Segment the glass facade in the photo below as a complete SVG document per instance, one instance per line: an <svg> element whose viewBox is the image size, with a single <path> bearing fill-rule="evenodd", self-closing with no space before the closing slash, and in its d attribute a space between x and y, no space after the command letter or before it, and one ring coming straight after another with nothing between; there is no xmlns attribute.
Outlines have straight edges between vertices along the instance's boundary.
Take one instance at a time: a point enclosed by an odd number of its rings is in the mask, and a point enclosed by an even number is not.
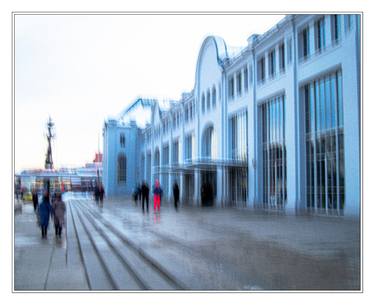
<svg viewBox="0 0 375 305"><path fill-rule="evenodd" d="M307 208L324 212L337 212L341 213L344 208L345 198L345 186L344 147L343 112L342 89L342 76L341 71L337 71L330 74L325 75L305 85L301 89L301 97L304 103L305 111L306 156L306 195Z"/></svg>
<svg viewBox="0 0 375 305"><path fill-rule="evenodd" d="M247 162L248 157L247 124L247 111L242 111L231 117L229 121L230 143L230 152L229 150L230 159L243 161ZM247 195L248 191L248 169L246 165L237 167L235 166L229 167L228 173L229 183L229 187L230 205L242 206L246 206Z"/></svg>
<svg viewBox="0 0 375 305"><path fill-rule="evenodd" d="M285 204L287 196L286 146L285 145L285 99L284 94L270 99L261 105L261 118L262 124L261 133L263 151L262 155L263 161L262 171L263 205L266 208L283 208Z"/></svg>
<svg viewBox="0 0 375 305"><path fill-rule="evenodd" d="M247 110L242 112L238 113L231 117L229 121L229 130L231 139L230 154L230 159L238 160L247 161L248 146L247 141Z"/></svg>

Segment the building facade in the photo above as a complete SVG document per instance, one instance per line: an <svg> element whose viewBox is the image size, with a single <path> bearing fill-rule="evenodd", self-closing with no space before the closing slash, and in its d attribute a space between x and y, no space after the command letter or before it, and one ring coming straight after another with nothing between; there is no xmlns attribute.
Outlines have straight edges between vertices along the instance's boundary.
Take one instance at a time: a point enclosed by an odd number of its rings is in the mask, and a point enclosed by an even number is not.
<svg viewBox="0 0 375 305"><path fill-rule="evenodd" d="M359 215L361 194L361 27L361 15L289 15L264 34L250 36L246 47L235 53L231 53L224 40L214 36L207 37L202 44L197 60L194 89L190 92L182 94L181 100L170 102L166 106L154 100L146 105L151 111L150 123L144 128L140 128L134 123L123 124L118 120L106 121L104 129L103 180L108 194L130 194L136 183L145 180L151 185L159 178L167 199L172 197L172 185L176 180L180 187L182 199L185 204L248 207L292 211L307 211L338 215ZM208 188L214 200L206 201L201 197ZM146 106L139 98L128 110L138 105ZM119 160L125 156L125 167ZM124 171L126 179L121 178ZM121 140L121 135L127 140Z"/></svg>

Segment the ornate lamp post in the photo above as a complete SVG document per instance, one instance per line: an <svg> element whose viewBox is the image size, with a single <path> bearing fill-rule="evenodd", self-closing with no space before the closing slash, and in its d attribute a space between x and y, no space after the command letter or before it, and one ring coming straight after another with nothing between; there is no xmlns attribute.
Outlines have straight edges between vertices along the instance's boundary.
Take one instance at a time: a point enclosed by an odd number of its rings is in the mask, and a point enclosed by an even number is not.
<svg viewBox="0 0 375 305"><path fill-rule="evenodd" d="M53 168L52 150L51 145L51 141L55 136L53 128L54 128L54 124L50 116L49 119L47 123L47 133L46 135L48 144L47 149L46 157L45 162L45 169L50 170L54 169ZM50 179L48 178L47 177L44 181L44 186L49 192L50 190Z"/></svg>

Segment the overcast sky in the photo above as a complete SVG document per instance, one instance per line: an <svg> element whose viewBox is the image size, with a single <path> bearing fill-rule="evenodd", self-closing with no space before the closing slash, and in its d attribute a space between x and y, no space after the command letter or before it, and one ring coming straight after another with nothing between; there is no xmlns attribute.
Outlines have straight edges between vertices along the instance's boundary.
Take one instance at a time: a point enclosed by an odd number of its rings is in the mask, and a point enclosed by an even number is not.
<svg viewBox="0 0 375 305"><path fill-rule="evenodd" d="M91 162L98 147L99 136L102 151L102 141L101 132L104 120L109 116L115 116L138 96L179 99L181 92L193 90L197 57L203 40L209 35L217 35L223 37L228 46L245 46L250 35L254 33L263 33L284 17L280 15L238 15L234 16L180 15L19 15L15 16L15 163L16 171L27 168L43 168L46 150L45 125L50 115L56 125L56 136L53 147L54 167L83 165L87 162Z"/></svg>

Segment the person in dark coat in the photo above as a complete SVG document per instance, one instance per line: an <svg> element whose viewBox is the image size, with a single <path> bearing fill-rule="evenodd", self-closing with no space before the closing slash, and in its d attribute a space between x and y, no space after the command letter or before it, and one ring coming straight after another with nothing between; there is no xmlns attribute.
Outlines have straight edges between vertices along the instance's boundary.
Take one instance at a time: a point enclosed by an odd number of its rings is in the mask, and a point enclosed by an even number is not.
<svg viewBox="0 0 375 305"><path fill-rule="evenodd" d="M95 200L97 205L99 205L99 188L98 184L95 185L94 196Z"/></svg>
<svg viewBox="0 0 375 305"><path fill-rule="evenodd" d="M141 192L142 208L143 214L144 212L144 205L146 201L147 214L149 211L149 188L146 182L144 180L141 187Z"/></svg>
<svg viewBox="0 0 375 305"><path fill-rule="evenodd" d="M65 222L66 205L65 204L62 200L62 198L61 193L56 193L55 201L53 202L52 207L53 214L54 218L55 232L56 237L61 238L62 228L64 226Z"/></svg>
<svg viewBox="0 0 375 305"><path fill-rule="evenodd" d="M103 204L103 201L105 193L103 185L100 182L99 187L99 199L100 205L102 208Z"/></svg>
<svg viewBox="0 0 375 305"><path fill-rule="evenodd" d="M174 204L175 206L176 212L178 208L178 206L180 196L179 185L178 187L177 181L175 181L173 187Z"/></svg>
<svg viewBox="0 0 375 305"><path fill-rule="evenodd" d="M136 185L133 191L133 194L132 194L135 205L137 205L138 201L138 199L139 201L141 196L140 191L141 193L139 185Z"/></svg>
<svg viewBox="0 0 375 305"><path fill-rule="evenodd" d="M201 202L202 206L205 206L206 205L207 189L205 181L203 184L202 182L201 189Z"/></svg>
<svg viewBox="0 0 375 305"><path fill-rule="evenodd" d="M39 222L41 229L42 234L42 238L47 238L47 231L49 223L49 219L51 215L52 211L52 208L50 202L49 195L48 191L44 191L43 198L41 203L38 208Z"/></svg>
<svg viewBox="0 0 375 305"><path fill-rule="evenodd" d="M32 191L32 199L34 210L34 212L36 212L38 207L38 194L35 188Z"/></svg>

